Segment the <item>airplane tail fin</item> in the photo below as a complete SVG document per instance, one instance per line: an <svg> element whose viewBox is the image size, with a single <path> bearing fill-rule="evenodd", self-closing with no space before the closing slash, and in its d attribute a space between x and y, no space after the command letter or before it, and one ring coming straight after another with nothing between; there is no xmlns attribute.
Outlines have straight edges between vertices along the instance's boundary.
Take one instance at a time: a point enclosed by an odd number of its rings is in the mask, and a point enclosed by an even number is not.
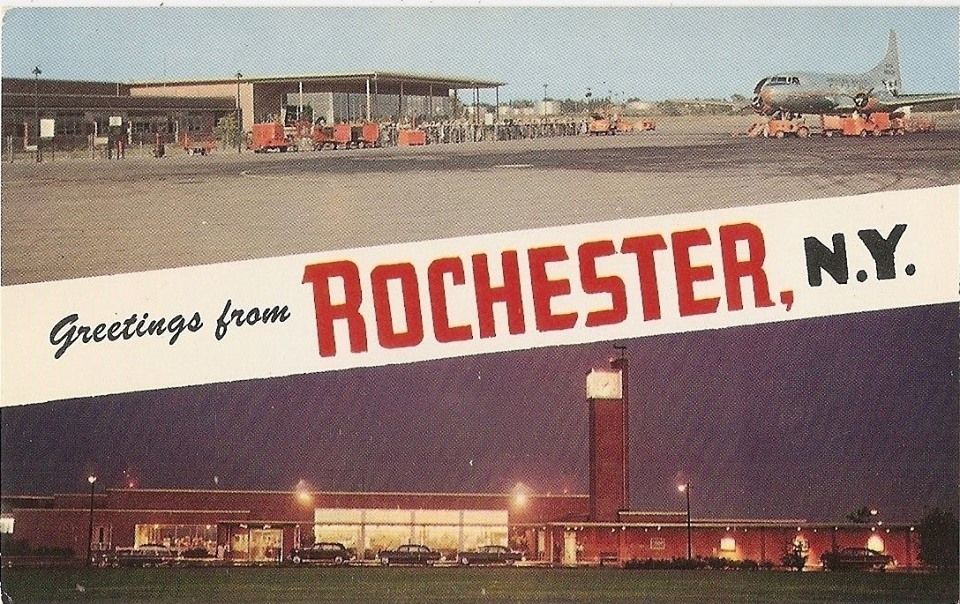
<svg viewBox="0 0 960 604"><path fill-rule="evenodd" d="M889 36L889 40L887 52L882 61L865 75L871 80L876 82L883 87L891 94L895 96L899 94L901 82L900 66L897 39L895 31L891 30Z"/></svg>

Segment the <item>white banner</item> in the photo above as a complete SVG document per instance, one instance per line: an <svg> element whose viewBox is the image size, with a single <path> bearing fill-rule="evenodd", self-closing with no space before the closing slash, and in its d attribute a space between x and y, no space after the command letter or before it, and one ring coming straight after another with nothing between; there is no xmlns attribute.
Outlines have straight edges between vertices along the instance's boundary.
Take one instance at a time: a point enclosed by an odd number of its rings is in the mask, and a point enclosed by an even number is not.
<svg viewBox="0 0 960 604"><path fill-rule="evenodd" d="M8 287L2 288L2 381L0 401L5 406L87 396L416 361L491 352L609 340L957 301L960 266L960 187L952 186L597 223Z"/></svg>

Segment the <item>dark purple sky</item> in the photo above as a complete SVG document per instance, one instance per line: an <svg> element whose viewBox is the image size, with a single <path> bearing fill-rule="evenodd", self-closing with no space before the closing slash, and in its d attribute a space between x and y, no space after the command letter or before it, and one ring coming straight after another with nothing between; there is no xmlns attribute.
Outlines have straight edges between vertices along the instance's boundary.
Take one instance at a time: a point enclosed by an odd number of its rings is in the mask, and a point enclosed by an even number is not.
<svg viewBox="0 0 960 604"><path fill-rule="evenodd" d="M584 377L590 367L603 367L614 352L610 343L486 355L413 364L110 396L3 409L0 468L3 492L35 494L85 490L87 473L96 471L105 486L122 486L127 471L143 487L213 487L216 475L222 488L290 489L302 478L317 490L504 491L521 481L537 492L587 492L587 431ZM954 507L958 480L958 310L956 304L941 305L627 341L631 362L631 502L636 509L680 509L675 487L681 477L692 482L695 517L800 517L833 520L862 505L877 506L888 520L915 520L927 505Z"/></svg>

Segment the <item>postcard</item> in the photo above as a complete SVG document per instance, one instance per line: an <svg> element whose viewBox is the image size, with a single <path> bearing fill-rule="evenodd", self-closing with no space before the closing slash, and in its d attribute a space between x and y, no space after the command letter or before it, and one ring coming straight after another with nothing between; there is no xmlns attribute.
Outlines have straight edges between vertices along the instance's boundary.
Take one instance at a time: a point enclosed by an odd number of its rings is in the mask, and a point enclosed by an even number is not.
<svg viewBox="0 0 960 604"><path fill-rule="evenodd" d="M957 7L212 7L21 7L6 10L2 31L2 182L0 186L0 585L6 602L733 601L957 601L956 493L960 474L958 299L960 276L960 58Z"/></svg>

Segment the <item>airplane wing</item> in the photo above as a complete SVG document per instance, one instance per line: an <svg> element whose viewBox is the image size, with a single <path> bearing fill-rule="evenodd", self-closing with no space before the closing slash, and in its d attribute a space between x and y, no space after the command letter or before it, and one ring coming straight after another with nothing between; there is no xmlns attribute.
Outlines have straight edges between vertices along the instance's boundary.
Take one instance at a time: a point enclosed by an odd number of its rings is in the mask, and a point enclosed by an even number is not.
<svg viewBox="0 0 960 604"><path fill-rule="evenodd" d="M890 99L882 99L879 104L883 109L893 110L908 106L913 106L945 102L960 102L960 94L915 94L913 95L899 95Z"/></svg>

